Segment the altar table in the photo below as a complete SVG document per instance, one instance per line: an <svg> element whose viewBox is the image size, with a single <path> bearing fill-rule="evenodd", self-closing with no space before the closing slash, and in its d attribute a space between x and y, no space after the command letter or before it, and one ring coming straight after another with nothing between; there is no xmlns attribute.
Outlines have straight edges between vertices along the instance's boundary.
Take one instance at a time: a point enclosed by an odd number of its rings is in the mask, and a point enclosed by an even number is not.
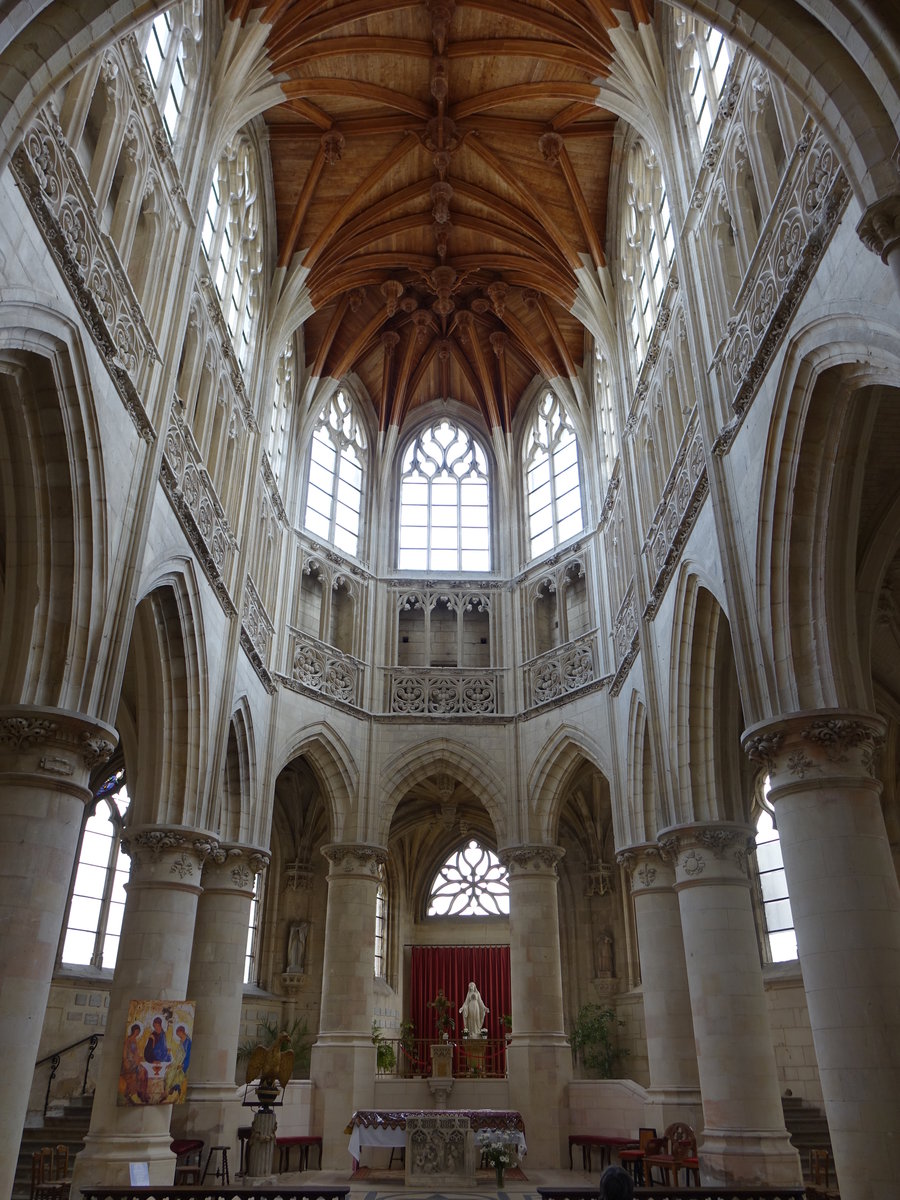
<svg viewBox="0 0 900 1200"><path fill-rule="evenodd" d="M351 1137L348 1149L354 1164L358 1164L361 1146L406 1147L406 1116L427 1116L442 1115L467 1117L474 1133L486 1131L496 1134L517 1147L518 1157L522 1158L526 1153L524 1122L520 1112L515 1111L482 1109L478 1110L417 1109L413 1110L356 1110L344 1131Z"/></svg>

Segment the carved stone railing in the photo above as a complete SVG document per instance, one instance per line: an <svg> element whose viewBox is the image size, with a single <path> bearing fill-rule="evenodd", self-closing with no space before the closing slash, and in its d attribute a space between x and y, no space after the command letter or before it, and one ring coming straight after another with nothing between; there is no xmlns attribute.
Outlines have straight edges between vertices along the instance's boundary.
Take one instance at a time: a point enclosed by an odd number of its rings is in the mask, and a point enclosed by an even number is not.
<svg viewBox="0 0 900 1200"><path fill-rule="evenodd" d="M458 716L473 717L498 714L500 710L499 672L489 669L424 668L420 669L398 668L389 671L389 695L388 710L391 714L441 716Z"/></svg>
<svg viewBox="0 0 900 1200"><path fill-rule="evenodd" d="M48 106L35 119L11 159L12 172L67 286L102 357L125 406L141 437L150 442L157 437L142 398L152 364L160 357L138 301L112 241L97 225L94 199L78 159L68 143L54 111Z"/></svg>
<svg viewBox="0 0 900 1200"><path fill-rule="evenodd" d="M247 576L241 620L240 640L243 648L268 692L274 695L275 685L268 668L274 627L256 588L250 576Z"/></svg>
<svg viewBox="0 0 900 1200"><path fill-rule="evenodd" d="M834 151L824 137L809 120L796 147L735 305L735 316L729 321L727 333L717 348L713 363L735 415L720 431L713 447L715 454L727 453L821 257L849 199L850 187Z"/></svg>
<svg viewBox="0 0 900 1200"><path fill-rule="evenodd" d="M237 610L231 598L227 583L237 546L223 509L189 428L173 410L166 436L160 471L160 479L191 545L197 556L225 611L230 615L236 615Z"/></svg>
<svg viewBox="0 0 900 1200"><path fill-rule="evenodd" d="M540 655L523 665L526 691L525 701L526 707L531 708L568 696L599 681L600 677L596 630Z"/></svg>
<svg viewBox="0 0 900 1200"><path fill-rule="evenodd" d="M326 697L358 707L361 701L360 695L364 673L364 664L357 659L321 642L302 631L289 627L289 660L288 675L282 680L289 686L309 689Z"/></svg>
<svg viewBox="0 0 900 1200"><path fill-rule="evenodd" d="M617 696L639 651L639 630L634 582L632 578L615 619L612 632L616 669L610 688L611 695Z"/></svg>
<svg viewBox="0 0 900 1200"><path fill-rule="evenodd" d="M686 429L642 550L648 558L652 583L650 597L643 615L650 617L655 615L708 491L708 478L697 410L695 409Z"/></svg>

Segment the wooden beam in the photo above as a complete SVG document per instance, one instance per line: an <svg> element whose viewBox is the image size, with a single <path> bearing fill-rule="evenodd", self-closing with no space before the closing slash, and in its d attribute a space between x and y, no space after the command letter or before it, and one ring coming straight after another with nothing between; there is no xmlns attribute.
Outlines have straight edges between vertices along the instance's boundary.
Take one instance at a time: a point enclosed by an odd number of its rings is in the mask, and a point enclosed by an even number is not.
<svg viewBox="0 0 900 1200"><path fill-rule="evenodd" d="M590 251L594 266L598 268L606 265L605 255L585 198L573 166L564 146L560 154L559 163Z"/></svg>
<svg viewBox="0 0 900 1200"><path fill-rule="evenodd" d="M522 58L532 58L543 62L550 61L559 62L571 67L579 67L594 75L607 72L611 64L611 56L590 48L567 43L519 38L496 37L450 43L445 54L450 59L461 59L479 57L494 59L501 57Z"/></svg>
<svg viewBox="0 0 900 1200"><path fill-rule="evenodd" d="M450 107L449 114L454 121L509 104L528 103L538 100L571 100L593 105L598 89L596 84L559 80L546 80L535 83L521 83L497 89L471 97Z"/></svg>
<svg viewBox="0 0 900 1200"><path fill-rule="evenodd" d="M321 378L323 374L328 355L346 315L349 305L349 290L339 300L331 317L313 363L310 375L315 378Z"/></svg>
<svg viewBox="0 0 900 1200"><path fill-rule="evenodd" d="M310 15L322 6L321 0L310 1L289 12L279 23L268 40L269 48L274 51L291 42L298 45L321 37L345 25L388 12L417 7L422 0L351 0L347 3L340 4L316 16Z"/></svg>
<svg viewBox="0 0 900 1200"><path fill-rule="evenodd" d="M314 95L336 96L357 99L364 97L375 103L410 114L425 120L431 117L432 111L429 105L418 99L386 87L357 80L318 77L282 81L281 89L287 99L304 99Z"/></svg>
<svg viewBox="0 0 900 1200"><path fill-rule="evenodd" d="M320 145L308 172L296 204L289 228L280 251L277 263L277 267L287 267L294 252L302 224L326 161L325 149Z"/></svg>
<svg viewBox="0 0 900 1200"><path fill-rule="evenodd" d="M307 63L342 56L370 55L381 54L387 56L410 56L430 60L433 54L432 42L409 39L370 36L356 36L336 38L299 45L292 43L270 55L272 69L277 72L293 69L299 69Z"/></svg>

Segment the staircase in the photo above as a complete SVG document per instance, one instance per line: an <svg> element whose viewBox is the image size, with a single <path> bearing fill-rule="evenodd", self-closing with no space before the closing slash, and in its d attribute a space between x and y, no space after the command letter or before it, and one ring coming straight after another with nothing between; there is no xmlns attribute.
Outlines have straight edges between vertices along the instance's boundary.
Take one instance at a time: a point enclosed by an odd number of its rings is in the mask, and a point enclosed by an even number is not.
<svg viewBox="0 0 900 1200"><path fill-rule="evenodd" d="M785 1123L790 1139L800 1156L804 1179L810 1197L825 1196L839 1200L829 1129L824 1112L799 1097L784 1095L782 1099ZM810 1151L816 1149L826 1149L829 1155L828 1188L821 1184L813 1184L810 1168Z"/></svg>
<svg viewBox="0 0 900 1200"><path fill-rule="evenodd" d="M89 1127L93 1096L75 1096L68 1101L50 1106L42 1125L25 1126L10 1200L28 1200L31 1189L32 1153L46 1146L67 1145L69 1150L71 1168L72 1155L81 1150Z"/></svg>

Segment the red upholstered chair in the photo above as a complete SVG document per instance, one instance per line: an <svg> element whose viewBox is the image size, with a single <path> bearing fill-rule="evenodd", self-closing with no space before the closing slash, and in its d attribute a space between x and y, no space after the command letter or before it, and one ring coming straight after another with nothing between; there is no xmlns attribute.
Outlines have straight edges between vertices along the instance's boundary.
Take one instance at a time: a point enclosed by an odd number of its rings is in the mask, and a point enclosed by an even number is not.
<svg viewBox="0 0 900 1200"><path fill-rule="evenodd" d="M639 1141L636 1147L623 1149L618 1153L622 1167L627 1170L638 1185L643 1185L644 1181L643 1162L649 1141L657 1136L655 1128L641 1127L638 1133Z"/></svg>
<svg viewBox="0 0 900 1200"><path fill-rule="evenodd" d="M697 1157L696 1136L692 1128L683 1122L675 1122L667 1128L662 1138L651 1139L644 1157L645 1181L648 1186L655 1182L653 1174L654 1169L659 1170L662 1184L674 1187L678 1187L678 1173L683 1167L688 1175L692 1170L699 1179L699 1166Z"/></svg>

